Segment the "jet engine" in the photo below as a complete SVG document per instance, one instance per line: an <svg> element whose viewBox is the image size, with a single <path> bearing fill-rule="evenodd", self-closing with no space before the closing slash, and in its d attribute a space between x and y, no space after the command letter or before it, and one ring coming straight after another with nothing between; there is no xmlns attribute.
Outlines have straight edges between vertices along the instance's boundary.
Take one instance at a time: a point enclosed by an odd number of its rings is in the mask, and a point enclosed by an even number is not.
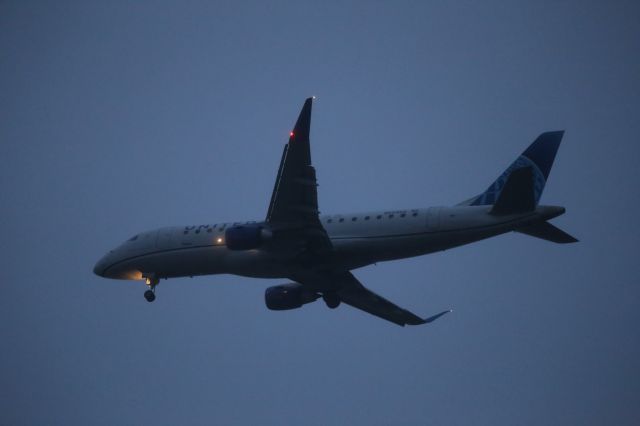
<svg viewBox="0 0 640 426"><path fill-rule="evenodd" d="M226 247L230 250L247 250L259 248L261 246L267 241L271 239L272 235L270 230L261 225L238 225L227 228L225 232L225 239Z"/></svg>
<svg viewBox="0 0 640 426"><path fill-rule="evenodd" d="M287 310L299 308L303 305L314 301L320 297L320 295L312 291L306 290L301 284L295 283L289 283L267 288L265 292L265 302L267 307L272 310Z"/></svg>

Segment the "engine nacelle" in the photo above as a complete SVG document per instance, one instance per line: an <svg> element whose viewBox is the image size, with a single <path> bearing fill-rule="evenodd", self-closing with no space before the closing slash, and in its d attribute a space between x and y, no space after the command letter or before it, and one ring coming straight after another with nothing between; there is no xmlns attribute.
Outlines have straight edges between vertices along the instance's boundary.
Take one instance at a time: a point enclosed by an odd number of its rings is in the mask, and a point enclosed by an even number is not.
<svg viewBox="0 0 640 426"><path fill-rule="evenodd" d="M228 228L225 232L225 243L227 248L231 250L248 250L258 248L271 238L272 234L270 230L261 225L255 225L239 225Z"/></svg>
<svg viewBox="0 0 640 426"><path fill-rule="evenodd" d="M299 308L303 305L315 301L321 296L313 291L306 290L301 284L295 283L290 283L267 288L265 292L265 302L267 307L272 310L287 310Z"/></svg>

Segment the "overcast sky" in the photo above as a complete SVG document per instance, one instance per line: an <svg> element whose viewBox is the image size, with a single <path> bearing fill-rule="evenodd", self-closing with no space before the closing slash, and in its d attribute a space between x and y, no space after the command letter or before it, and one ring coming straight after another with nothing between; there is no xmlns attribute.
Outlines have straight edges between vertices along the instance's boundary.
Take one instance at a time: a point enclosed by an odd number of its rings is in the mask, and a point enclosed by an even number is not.
<svg viewBox="0 0 640 426"><path fill-rule="evenodd" d="M640 418L640 265L639 261L640 9L636 1L486 2L122 2L2 1L0 13L0 425L220 424L243 425L605 424L636 425ZM316 95L310 135L322 213L333 213L454 204L482 191L544 130L567 130L541 202L566 206L568 213L553 222L582 241L574 245L557 245L514 233L439 254L367 267L354 273L368 288L425 317L450 307L455 311L430 325L401 328L344 305L332 312L320 302L289 312L271 312L264 307L263 290L284 280L260 280L223 275L162 281L153 305L144 301L142 283L102 279L92 274L93 263L108 250L137 232L163 226L260 219L265 216L282 149L305 97Z"/></svg>

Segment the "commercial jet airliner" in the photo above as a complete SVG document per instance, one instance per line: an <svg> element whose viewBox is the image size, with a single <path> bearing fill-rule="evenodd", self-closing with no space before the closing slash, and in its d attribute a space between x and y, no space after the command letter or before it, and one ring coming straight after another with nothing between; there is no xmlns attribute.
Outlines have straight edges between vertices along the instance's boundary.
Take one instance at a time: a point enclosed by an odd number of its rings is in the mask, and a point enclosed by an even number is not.
<svg viewBox="0 0 640 426"><path fill-rule="evenodd" d="M257 221L224 223L162 228L135 235L102 257L94 267L95 274L108 278L145 281L148 287L144 295L148 302L155 301L155 288L161 279L216 274L233 274L250 277L287 279L291 282L266 288L265 305L272 310L294 309L322 298L329 308L336 308L343 303L402 326L430 323L450 310L423 319L365 288L351 271L374 263L423 255L452 248L513 231L557 243L571 243L577 240L547 221L566 212L563 207L538 205L564 131L543 132L483 193L454 206L379 211L351 214L319 215L316 174L311 162L309 133L313 98L307 98L284 149L265 219Z"/></svg>

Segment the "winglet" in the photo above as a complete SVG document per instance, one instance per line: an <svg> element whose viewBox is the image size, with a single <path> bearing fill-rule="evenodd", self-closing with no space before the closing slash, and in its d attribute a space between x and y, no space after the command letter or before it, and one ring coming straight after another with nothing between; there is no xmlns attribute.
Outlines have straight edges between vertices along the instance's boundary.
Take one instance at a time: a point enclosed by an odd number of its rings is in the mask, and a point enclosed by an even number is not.
<svg viewBox="0 0 640 426"><path fill-rule="evenodd" d="M452 312L451 308L450 310L446 310L437 314L422 320L423 322L422 321L423 324L430 323L434 321L444 315L448 313Z"/></svg>
<svg viewBox="0 0 640 426"><path fill-rule="evenodd" d="M304 222L316 228L321 227L318 218L316 179L315 170L311 164L310 142L309 137L313 96L306 99L293 129L290 133L288 141L284 148L267 214L266 221L272 223L299 223ZM325 242L329 240L325 238Z"/></svg>
<svg viewBox="0 0 640 426"><path fill-rule="evenodd" d="M289 143L295 140L304 141L308 141L309 138L311 115L312 104L314 97L311 97L306 99L295 125L290 135Z"/></svg>

